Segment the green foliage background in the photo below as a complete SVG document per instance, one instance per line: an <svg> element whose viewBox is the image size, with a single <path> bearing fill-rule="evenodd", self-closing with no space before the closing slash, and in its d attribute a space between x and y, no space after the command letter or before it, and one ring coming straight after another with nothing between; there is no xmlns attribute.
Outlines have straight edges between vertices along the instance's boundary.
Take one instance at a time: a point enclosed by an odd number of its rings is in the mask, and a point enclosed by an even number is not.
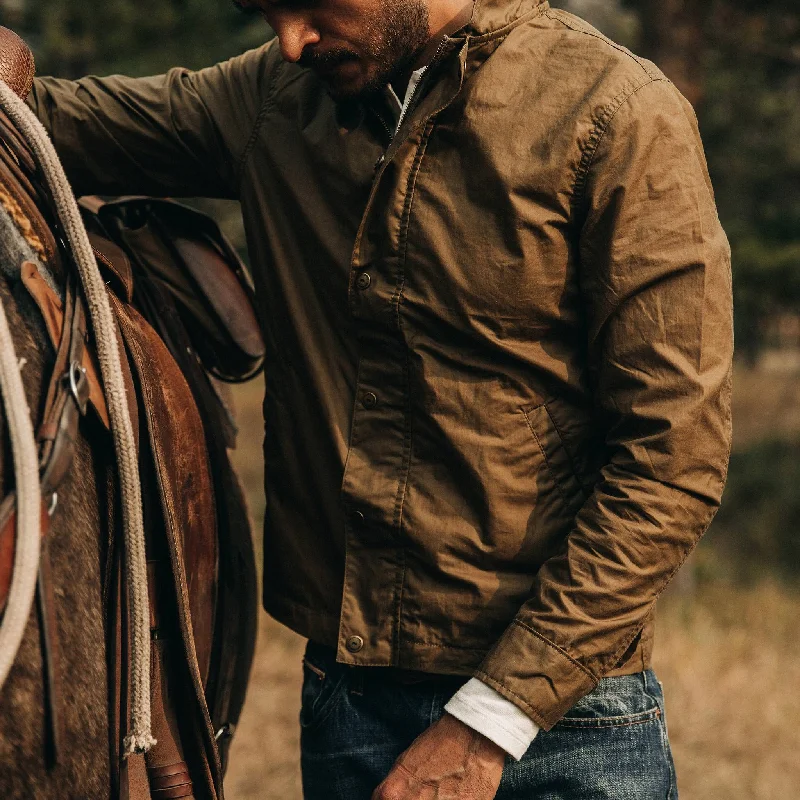
<svg viewBox="0 0 800 800"><path fill-rule="evenodd" d="M263 22L236 11L231 3L223 0L16 0L13 4L5 3L4 16L15 23L11 27L25 35L36 55L39 74L50 74L62 77L79 77L88 73L103 74L118 73L134 75L157 74L175 65L198 68L212 64L262 43L267 35Z"/></svg>

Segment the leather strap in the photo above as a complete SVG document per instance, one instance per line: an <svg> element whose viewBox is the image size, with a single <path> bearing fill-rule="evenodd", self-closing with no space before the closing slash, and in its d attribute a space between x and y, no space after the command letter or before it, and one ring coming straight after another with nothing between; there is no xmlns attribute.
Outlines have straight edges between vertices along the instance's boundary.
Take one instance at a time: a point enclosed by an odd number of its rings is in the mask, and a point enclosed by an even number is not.
<svg viewBox="0 0 800 800"><path fill-rule="evenodd" d="M155 800L170 800L173 798L194 798L193 791L191 784L187 785L184 785L156 790L151 789L151 797Z"/></svg>
<svg viewBox="0 0 800 800"><path fill-rule="evenodd" d="M62 302L42 277L36 265L31 262L23 262L21 269L21 279L43 316L47 330L54 347L58 348L62 339L64 320L64 308ZM110 428L108 413L95 356L88 348L84 348L81 365L85 369L89 387L89 401L106 430Z"/></svg>
<svg viewBox="0 0 800 800"><path fill-rule="evenodd" d="M75 280L70 278L67 284L63 325L52 378L48 387L42 420L37 435L40 448L40 463L42 496L52 496L63 480L71 463L78 432L78 423L81 416L85 414L90 389L86 369L82 366L85 349L85 319Z"/></svg>
<svg viewBox="0 0 800 800"><path fill-rule="evenodd" d="M183 760L163 767L148 769L151 794L154 799L158 798L193 797L193 789L187 765Z"/></svg>
<svg viewBox="0 0 800 800"><path fill-rule="evenodd" d="M58 762L64 738L64 734L60 680L60 650L58 636L55 599L51 574L51 565L47 540L43 536L40 558L39 573L37 587L37 606L39 621L44 673L45 708L47 735L45 741L45 759L49 766L55 766Z"/></svg>
<svg viewBox="0 0 800 800"><path fill-rule="evenodd" d="M168 575L169 563L154 562L148 566L153 568L147 578L150 592L153 630L158 637L152 642L151 659L151 673L152 689L151 698L152 730L157 742L145 756L151 795L154 799L162 797L193 797L193 788L185 758L184 749L177 717L176 702L181 693L175 685L176 670L170 662L174 661L172 639L163 637L160 615L164 601L164 588L167 584L163 576ZM179 788L184 794L169 794L169 792Z"/></svg>

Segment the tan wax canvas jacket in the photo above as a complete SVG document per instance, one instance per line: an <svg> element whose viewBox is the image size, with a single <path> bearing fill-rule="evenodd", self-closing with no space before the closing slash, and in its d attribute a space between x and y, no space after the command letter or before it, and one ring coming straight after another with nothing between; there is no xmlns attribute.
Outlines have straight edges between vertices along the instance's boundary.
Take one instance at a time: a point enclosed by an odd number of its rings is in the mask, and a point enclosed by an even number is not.
<svg viewBox="0 0 800 800"><path fill-rule="evenodd" d="M265 603L268 612L306 636L337 647L341 662L477 675L548 729L603 676L641 670L650 660L653 604L709 523L720 501L729 453L732 326L729 249L718 219L693 112L664 75L577 19L534 0L478 0L471 23L445 43L396 137L387 104L335 104L313 73L283 62L273 43L202 72L177 69L160 77L37 81L31 103L51 133L78 192L235 196L242 204L267 341Z"/></svg>

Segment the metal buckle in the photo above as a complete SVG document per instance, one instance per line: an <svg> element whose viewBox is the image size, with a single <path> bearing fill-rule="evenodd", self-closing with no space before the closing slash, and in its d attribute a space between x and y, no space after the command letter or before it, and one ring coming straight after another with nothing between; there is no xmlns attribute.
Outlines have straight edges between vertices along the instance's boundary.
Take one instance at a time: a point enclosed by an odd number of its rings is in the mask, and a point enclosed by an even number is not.
<svg viewBox="0 0 800 800"><path fill-rule="evenodd" d="M88 381L85 368L74 361L69 365L68 374L70 391L81 413L85 413L88 396Z"/></svg>
<svg viewBox="0 0 800 800"><path fill-rule="evenodd" d="M218 741L223 738L232 738L235 732L236 726L232 723L225 723L216 733L215 740Z"/></svg>

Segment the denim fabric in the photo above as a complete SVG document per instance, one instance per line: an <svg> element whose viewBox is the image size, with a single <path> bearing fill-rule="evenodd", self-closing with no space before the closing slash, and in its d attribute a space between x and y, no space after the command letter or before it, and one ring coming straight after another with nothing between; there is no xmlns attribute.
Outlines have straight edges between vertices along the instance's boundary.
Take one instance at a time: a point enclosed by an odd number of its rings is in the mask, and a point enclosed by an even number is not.
<svg viewBox="0 0 800 800"><path fill-rule="evenodd" d="M678 797L673 763L667 736L661 687L651 669L638 674L603 679L596 690L582 699L550 732L542 731L520 762L508 761L496 800L674 800ZM379 668L360 668L336 664L334 650L311 643L306 654L300 719L304 800L368 800L400 754L442 714L446 703L465 681L463 677L437 676L419 683L401 683Z"/></svg>

